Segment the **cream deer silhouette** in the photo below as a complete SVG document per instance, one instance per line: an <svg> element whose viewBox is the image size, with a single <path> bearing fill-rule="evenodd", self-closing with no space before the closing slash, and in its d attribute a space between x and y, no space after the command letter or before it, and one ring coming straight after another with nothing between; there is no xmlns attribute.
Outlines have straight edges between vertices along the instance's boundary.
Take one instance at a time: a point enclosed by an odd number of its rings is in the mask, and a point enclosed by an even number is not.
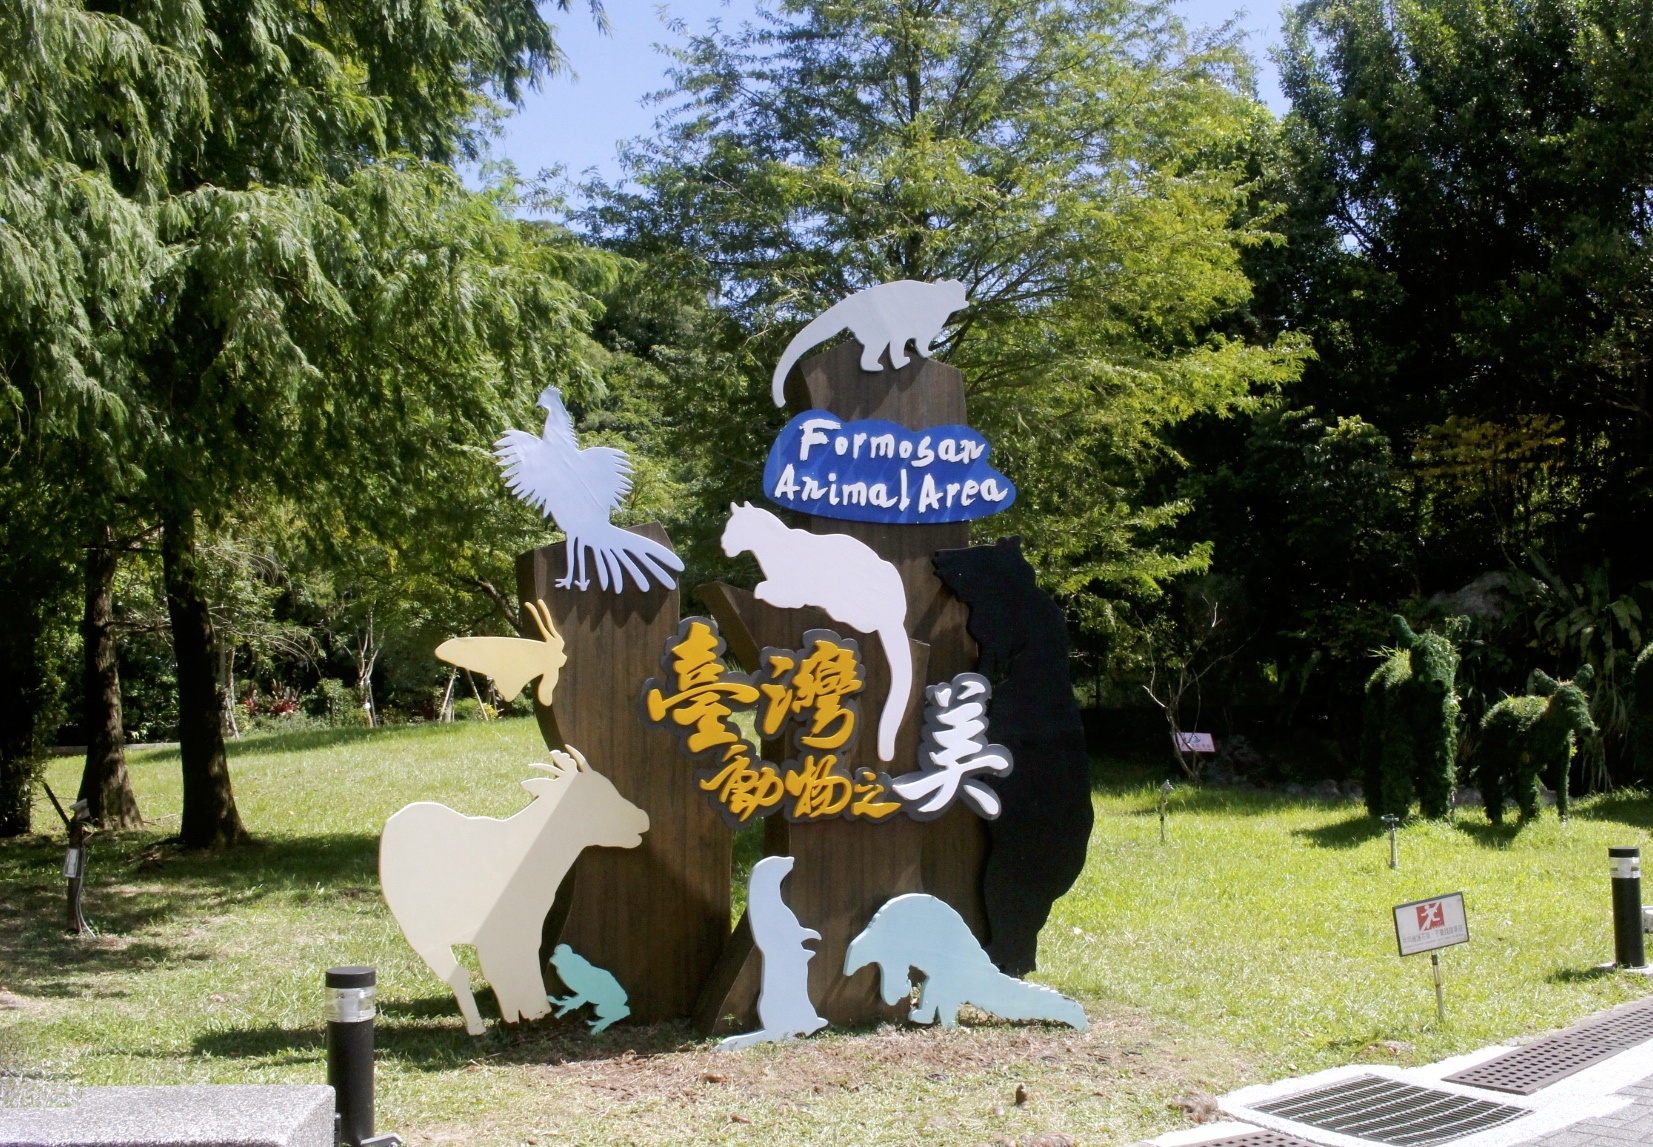
<svg viewBox="0 0 1653 1147"><path fill-rule="evenodd" d="M380 876L383 893L408 942L437 976L453 990L471 1035L480 1035L485 1029L470 987L470 973L454 957L453 944L472 943L506 1022L538 1019L550 1012L539 959L542 926L561 881L586 846L635 848L650 825L648 815L621 796L609 780L591 768L576 748L565 752L552 750L553 765L534 764L551 775L531 777L520 782L535 798L525 809L508 818L469 817L433 801L410 804L389 817L380 840Z"/></svg>

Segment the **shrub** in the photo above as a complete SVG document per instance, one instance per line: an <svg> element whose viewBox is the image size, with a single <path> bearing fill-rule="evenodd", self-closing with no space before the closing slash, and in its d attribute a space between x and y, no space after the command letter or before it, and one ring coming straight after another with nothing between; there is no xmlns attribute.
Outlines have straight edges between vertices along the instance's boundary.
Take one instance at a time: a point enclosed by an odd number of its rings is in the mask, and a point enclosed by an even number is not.
<svg viewBox="0 0 1653 1147"><path fill-rule="evenodd" d="M1453 639L1441 634L1415 634L1405 619L1397 614L1391 621L1397 647L1383 652L1384 661L1367 682L1361 745L1364 795L1370 814L1406 816L1415 792L1425 817L1442 818L1450 809L1455 780L1457 698L1454 683L1458 660ZM1456 617L1448 621L1447 633L1455 635L1464 622Z"/></svg>
<svg viewBox="0 0 1653 1147"><path fill-rule="evenodd" d="M354 689L337 679L324 677L303 699L303 708L306 713L331 727L366 725L367 718Z"/></svg>
<svg viewBox="0 0 1653 1147"><path fill-rule="evenodd" d="M1514 796L1523 821L1534 819L1540 814L1539 777L1547 776L1556 792L1559 816L1568 815L1570 760L1576 750L1575 733L1597 731L1590 717L1590 702L1584 691L1593 679L1592 666L1584 665L1572 681L1560 682L1535 669L1528 682L1528 695L1507 697L1489 709L1482 722L1477 774L1489 821L1501 823L1505 796Z"/></svg>

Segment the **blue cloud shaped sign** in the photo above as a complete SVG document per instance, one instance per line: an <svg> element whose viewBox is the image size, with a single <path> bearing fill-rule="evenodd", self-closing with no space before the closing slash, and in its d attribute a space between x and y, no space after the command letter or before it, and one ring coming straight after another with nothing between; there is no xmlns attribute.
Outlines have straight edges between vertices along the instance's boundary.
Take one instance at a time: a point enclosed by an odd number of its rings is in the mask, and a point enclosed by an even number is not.
<svg viewBox="0 0 1653 1147"><path fill-rule="evenodd" d="M779 506L825 517L894 524L952 523L984 517L1008 508L1017 497L1013 483L986 462L991 447L978 432L958 424L912 431L887 420L846 421L821 410L810 410L791 419L771 447L764 475L764 494Z"/></svg>

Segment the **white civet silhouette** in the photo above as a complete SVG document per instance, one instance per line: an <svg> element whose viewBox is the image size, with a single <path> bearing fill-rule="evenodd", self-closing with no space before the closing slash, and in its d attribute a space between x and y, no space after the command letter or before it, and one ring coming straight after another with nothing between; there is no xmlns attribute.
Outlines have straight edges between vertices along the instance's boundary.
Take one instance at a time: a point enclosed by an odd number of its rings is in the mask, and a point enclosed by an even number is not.
<svg viewBox="0 0 1653 1147"><path fill-rule="evenodd" d="M1082 1031L1089 1027L1082 1005L1048 988L1017 979L999 972L956 910L938 898L924 894L904 894L885 903L847 948L843 974L851 975L870 963L880 968L882 996L886 1004L894 1005L912 993L911 970L916 969L924 975L917 1002L908 1017L916 1023L940 1022L943 1027L956 1027L958 1007L966 1002L1006 1020L1044 1019L1068 1024Z"/></svg>
<svg viewBox="0 0 1653 1147"><path fill-rule="evenodd" d="M860 366L866 372L882 371L881 354L888 347L893 367L899 370L907 365L906 344L913 342L918 357L930 357L932 341L939 335L951 314L967 306L966 286L956 279L933 282L902 280L866 288L840 301L806 325L787 345L772 378L772 394L776 406L785 406L784 385L788 373L805 352L848 327L863 348Z"/></svg>
<svg viewBox="0 0 1653 1147"><path fill-rule="evenodd" d="M925 719L919 751L920 770L894 779L891 787L909 805L908 814L919 820L939 818L959 795L982 817L996 820L1002 808L997 792L973 777L981 772L1003 777L1013 771L1012 753L1003 745L987 743L986 705L992 694L991 682L979 673L967 672L956 675L951 682L927 686Z"/></svg>
<svg viewBox="0 0 1653 1147"><path fill-rule="evenodd" d="M731 506L731 515L721 539L724 551L730 558L748 550L756 556L766 578L753 589L757 599L787 610L814 605L845 625L880 636L889 668L890 686L878 725L878 755L883 762L894 758L896 735L907 706L912 680L911 650L905 625L907 602L899 571L862 542L845 534L817 534L787 527L776 515L748 503Z"/></svg>
<svg viewBox="0 0 1653 1147"><path fill-rule="evenodd" d="M548 412L542 438L514 429L506 431L495 447L509 489L533 507L551 516L567 536L567 570L557 587L589 587L586 550L592 551L600 588L621 592L626 571L641 591L650 589L650 573L666 589L675 586L674 574L683 570L683 562L665 546L611 524L609 516L630 490L630 460L624 451L606 447L580 448L558 388L546 388L536 403Z"/></svg>
<svg viewBox="0 0 1653 1147"><path fill-rule="evenodd" d="M808 967L814 953L804 946L805 940L820 939L820 933L803 927L782 898L780 884L794 867L794 857L771 856L758 861L749 877L748 916L755 944L762 956L762 974L758 1010L761 1030L727 1038L717 1044L718 1050L735 1050L763 1042L772 1042L806 1036L826 1026L828 1021L816 1013L808 994Z"/></svg>
<svg viewBox="0 0 1653 1147"><path fill-rule="evenodd" d="M506 1023L541 1018L550 1010L539 959L542 926L562 879L584 847L637 847L650 822L646 813L622 797L608 779L591 769L579 751L570 746L568 752L552 751L552 765L534 764L551 775L528 778L520 782L535 798L525 809L506 819L466 816L435 802L409 804L388 818L380 842L380 877L384 896L409 943L435 974L453 990L472 1036L485 1031L471 990L469 972L453 957L453 944L473 944Z"/></svg>

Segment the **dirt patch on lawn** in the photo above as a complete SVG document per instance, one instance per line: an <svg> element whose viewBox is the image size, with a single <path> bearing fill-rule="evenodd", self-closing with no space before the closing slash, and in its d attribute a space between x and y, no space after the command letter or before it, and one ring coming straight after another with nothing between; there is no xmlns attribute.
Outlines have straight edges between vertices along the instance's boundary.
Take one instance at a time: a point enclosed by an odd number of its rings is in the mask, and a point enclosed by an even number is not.
<svg viewBox="0 0 1653 1147"><path fill-rule="evenodd" d="M559 1027L542 1037L525 1033L507 1049L473 1064L472 1071L516 1092L510 1104L473 1120L397 1128L411 1144L631 1144L767 1143L792 1145L1020 1142L1041 1132L1063 1132L1085 1147L1127 1142L1190 1122L1178 1102L1192 1091L1225 1091L1244 1074L1244 1064L1214 1042L1151 1022L1141 1013L1121 1009L1094 1015L1088 1033L1047 1025L1010 1025L968 1012L955 1030L884 1027L862 1033L826 1031L811 1039L723 1054L677 1025L615 1030L587 1039Z"/></svg>

